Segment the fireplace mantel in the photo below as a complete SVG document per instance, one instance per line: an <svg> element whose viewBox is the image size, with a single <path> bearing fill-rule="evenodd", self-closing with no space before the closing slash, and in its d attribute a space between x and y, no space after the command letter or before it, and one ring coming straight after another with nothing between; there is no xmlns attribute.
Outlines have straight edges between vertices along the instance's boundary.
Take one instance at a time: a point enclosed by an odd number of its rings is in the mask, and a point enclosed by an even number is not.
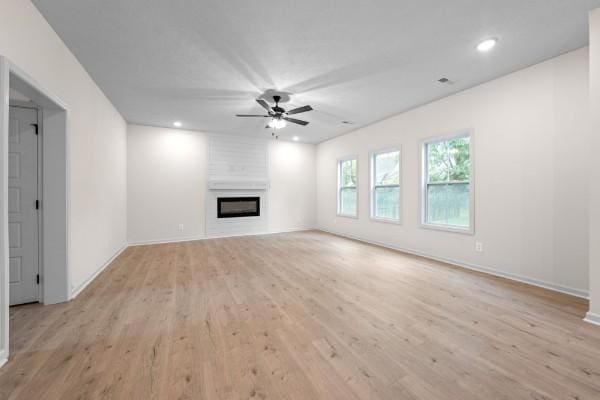
<svg viewBox="0 0 600 400"><path fill-rule="evenodd" d="M266 191L269 187L269 182L266 180L209 180L208 185L209 190L245 190L262 191Z"/></svg>

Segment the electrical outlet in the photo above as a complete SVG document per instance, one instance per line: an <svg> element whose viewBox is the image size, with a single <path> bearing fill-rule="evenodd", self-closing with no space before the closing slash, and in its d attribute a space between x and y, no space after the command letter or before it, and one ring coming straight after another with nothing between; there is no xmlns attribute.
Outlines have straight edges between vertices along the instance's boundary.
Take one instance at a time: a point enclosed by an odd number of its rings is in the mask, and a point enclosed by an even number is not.
<svg viewBox="0 0 600 400"><path fill-rule="evenodd" d="M483 252L483 243L481 242L476 242L475 245L475 251L477 252L481 252L479 253Z"/></svg>
<svg viewBox="0 0 600 400"><path fill-rule="evenodd" d="M184 229L184 224L179 224L178 229L180 230L178 231L183 231Z"/></svg>

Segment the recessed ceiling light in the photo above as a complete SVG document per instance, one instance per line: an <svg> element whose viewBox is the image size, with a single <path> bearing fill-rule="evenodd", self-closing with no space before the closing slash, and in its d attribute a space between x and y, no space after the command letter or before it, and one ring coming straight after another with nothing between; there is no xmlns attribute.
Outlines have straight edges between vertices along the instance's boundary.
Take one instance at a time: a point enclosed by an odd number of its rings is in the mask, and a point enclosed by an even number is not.
<svg viewBox="0 0 600 400"><path fill-rule="evenodd" d="M484 40L477 45L477 50L481 52L485 52L489 51L493 48L494 48L498 41L498 39L494 38Z"/></svg>
<svg viewBox="0 0 600 400"><path fill-rule="evenodd" d="M182 127L182 122L178 121L175 121L173 124L174 126L180 128L178 127Z"/></svg>
<svg viewBox="0 0 600 400"><path fill-rule="evenodd" d="M293 141L299 141L299 137L297 136L293 136Z"/></svg>

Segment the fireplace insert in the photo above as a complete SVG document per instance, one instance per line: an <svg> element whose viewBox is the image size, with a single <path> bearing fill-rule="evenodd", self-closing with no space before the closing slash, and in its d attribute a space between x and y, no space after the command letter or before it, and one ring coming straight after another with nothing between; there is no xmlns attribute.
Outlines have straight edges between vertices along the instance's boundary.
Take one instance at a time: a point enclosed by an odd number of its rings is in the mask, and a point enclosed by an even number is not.
<svg viewBox="0 0 600 400"><path fill-rule="evenodd" d="M250 217L260 216L260 197L217 197L217 218L227 218Z"/></svg>

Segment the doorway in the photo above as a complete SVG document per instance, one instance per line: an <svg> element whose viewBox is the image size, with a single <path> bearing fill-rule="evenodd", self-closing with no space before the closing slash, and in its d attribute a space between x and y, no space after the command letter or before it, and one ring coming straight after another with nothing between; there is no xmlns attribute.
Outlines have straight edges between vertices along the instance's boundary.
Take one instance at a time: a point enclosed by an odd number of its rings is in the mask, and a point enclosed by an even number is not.
<svg viewBox="0 0 600 400"><path fill-rule="evenodd" d="M72 290L69 273L69 158L68 106L59 98L47 90L28 74L6 58L0 55L0 160L0 221L0 366L6 362L10 354L9 325L9 305L34 301L47 305L67 301L71 298ZM29 143L28 147L20 148L16 146L16 141ZM23 102L26 107L11 107ZM17 93L22 97L12 97L11 92ZM32 243L31 247L23 247Z"/></svg>
<svg viewBox="0 0 600 400"><path fill-rule="evenodd" d="M39 143L38 109L33 105L17 104L10 104L9 115L8 201L9 233L9 306L38 302L40 298L39 284L40 280L39 255L39 224L40 202L38 194L40 181L39 166L39 158L41 154Z"/></svg>

